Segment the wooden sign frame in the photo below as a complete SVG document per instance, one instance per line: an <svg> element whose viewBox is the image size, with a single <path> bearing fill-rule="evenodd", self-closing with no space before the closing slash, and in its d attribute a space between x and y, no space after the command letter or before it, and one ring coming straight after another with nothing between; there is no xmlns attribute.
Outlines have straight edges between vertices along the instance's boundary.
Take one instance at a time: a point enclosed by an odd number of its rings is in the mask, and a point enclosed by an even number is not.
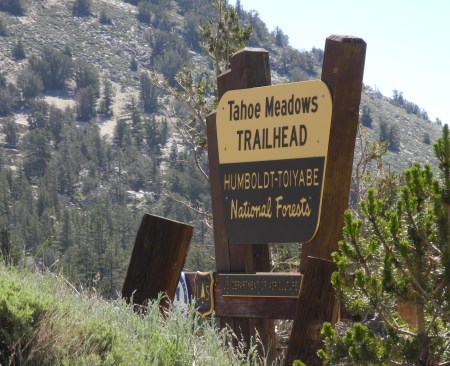
<svg viewBox="0 0 450 366"><path fill-rule="evenodd" d="M326 168L326 182L323 189L322 209L320 213L320 225L316 234L310 243L303 245L300 271L304 274L304 283L298 300L294 304L295 314L290 314L294 321L293 328L285 361L289 366L298 358L310 365L320 365L321 361L315 352L321 347L320 328L324 321L335 322L338 317L338 303L334 297L330 279L336 265L330 261L332 252L337 250L339 241L342 237L343 213L348 206L349 192L356 135L359 121L359 108L361 97L366 45L363 39L349 36L329 36L326 41L321 79L329 88L333 102L330 136L328 151L328 162ZM207 116L207 130L215 247L216 261L216 272L221 273L243 273L270 272L269 248L267 244L254 243L245 245L232 243L226 235L223 204L223 193L220 184L219 160L217 136L216 113ZM232 56L230 61L231 69L218 77L218 95L220 99L226 91L270 85L270 69L268 52L262 49L247 49L238 52ZM240 308L242 312L236 315L235 311L219 318L221 326L230 326L238 335L242 334L245 340L249 341L251 335L257 330L265 344L275 344L275 334L272 320L255 319L246 317L250 304ZM227 298L219 294L215 301L218 306L221 302L236 301L233 297ZM275 301L272 306L283 303L282 299L270 299ZM277 319L275 312L269 316Z"/></svg>
<svg viewBox="0 0 450 366"><path fill-rule="evenodd" d="M274 319L294 319L293 327L284 363L290 366L297 358L309 365L322 365L316 353L321 346L320 329L324 321L333 323L337 320L339 305L334 296L330 276L337 267L330 260L332 252L338 249L338 243L342 238L343 214L348 205L354 148L359 118L359 107L361 96L366 44L362 39L349 36L329 36L326 41L321 80L328 86L333 102L328 152L319 229L310 243L303 245L300 271L303 276L299 297L293 297L250 296L234 293L224 293L220 281L220 276L238 274L246 282L245 273L252 278L258 272L270 272L269 245L260 243L236 244L229 240L225 229L223 192L220 183L219 159L217 137L216 113L207 116L207 129L216 265L216 272L209 275L199 294L215 294L211 298L221 327L230 327L239 338L250 344L250 339L258 332L269 358L275 354L275 342ZM149 299L157 299L161 291L167 293L169 301L161 301L163 313L174 297L179 277L184 264L192 235L192 226L149 215L144 215L136 240L122 292L123 297L135 304L140 312ZM219 100L226 91L266 86L271 84L269 58L267 50L246 48L232 55L230 62L231 68L217 78ZM195 288L195 274L186 272L186 279L191 289ZM207 301L202 301L209 312ZM287 278L290 274L278 274Z"/></svg>

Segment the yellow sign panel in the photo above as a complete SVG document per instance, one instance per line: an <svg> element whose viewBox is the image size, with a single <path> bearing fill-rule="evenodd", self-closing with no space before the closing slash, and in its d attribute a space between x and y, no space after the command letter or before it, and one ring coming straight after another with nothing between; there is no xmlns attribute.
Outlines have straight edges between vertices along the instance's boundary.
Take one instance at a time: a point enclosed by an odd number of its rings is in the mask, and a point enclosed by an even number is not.
<svg viewBox="0 0 450 366"><path fill-rule="evenodd" d="M220 100L216 116L220 174L226 231L231 241L237 243L262 243L307 242L313 238L318 229L326 167L326 161L331 124L332 104L331 96L326 84L319 80L273 86L229 91Z"/></svg>
<svg viewBox="0 0 450 366"><path fill-rule="evenodd" d="M319 80L285 84L273 86L229 91L221 99L217 109L217 125L219 156L220 164L288 159L321 156L326 156L328 147L331 118L332 102L330 93L326 84Z"/></svg>

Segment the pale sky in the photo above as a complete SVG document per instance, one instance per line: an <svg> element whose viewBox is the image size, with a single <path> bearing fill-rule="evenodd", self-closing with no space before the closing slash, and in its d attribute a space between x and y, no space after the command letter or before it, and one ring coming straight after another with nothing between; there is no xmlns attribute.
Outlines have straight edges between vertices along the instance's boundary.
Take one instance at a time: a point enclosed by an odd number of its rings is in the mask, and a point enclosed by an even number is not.
<svg viewBox="0 0 450 366"><path fill-rule="evenodd" d="M324 49L326 37L333 34L357 36L364 39L367 44L364 83L379 90L383 94L392 98L393 88L402 91L404 97L427 111L431 121L438 117L445 123L450 124L450 7L450 0L380 0L374 1L352 0L241 0L241 4L246 11L256 10L271 32L278 26L288 35L290 44L297 49L309 50L313 47ZM235 5L235 0L229 0L230 4Z"/></svg>

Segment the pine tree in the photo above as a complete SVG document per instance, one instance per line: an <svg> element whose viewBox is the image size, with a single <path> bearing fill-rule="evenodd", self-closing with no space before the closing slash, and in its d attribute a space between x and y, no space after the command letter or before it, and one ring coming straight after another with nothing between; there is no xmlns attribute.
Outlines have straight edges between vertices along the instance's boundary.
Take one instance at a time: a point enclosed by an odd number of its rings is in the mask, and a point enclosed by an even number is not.
<svg viewBox="0 0 450 366"><path fill-rule="evenodd" d="M72 76L73 68L73 61L69 56L53 48L46 46L39 56L29 56L29 64L30 70L36 73L41 79L44 85L45 90L64 89L66 81Z"/></svg>
<svg viewBox="0 0 450 366"><path fill-rule="evenodd" d="M84 121L88 121L97 115L96 109L97 99L95 91L92 87L83 88L79 89L76 95L77 116L80 120Z"/></svg>
<svg viewBox="0 0 450 366"><path fill-rule="evenodd" d="M78 16L84 17L85 16L89 16L91 13L91 0L75 0L72 11L73 15Z"/></svg>
<svg viewBox="0 0 450 366"><path fill-rule="evenodd" d="M362 125L368 128L372 128L373 120L370 109L368 106L364 106L362 112L360 119Z"/></svg>
<svg viewBox="0 0 450 366"><path fill-rule="evenodd" d="M0 18L0 36L4 37L8 36L9 32L8 31L7 26L2 18Z"/></svg>
<svg viewBox="0 0 450 366"><path fill-rule="evenodd" d="M226 0L214 0L213 5L216 11L217 18L201 25L201 35L203 39L202 45L204 49L210 56L214 63L215 71L217 76L229 68L229 60L232 54L244 46L245 42L250 39L252 32L252 26L241 27L239 23L239 17L235 8L229 5Z"/></svg>
<svg viewBox="0 0 450 366"><path fill-rule="evenodd" d="M71 108L66 108L64 111L52 105L49 110L48 121L47 128L51 134L56 147L63 139L63 132L65 128L71 129L70 128L73 123L74 119L73 112Z"/></svg>
<svg viewBox="0 0 450 366"><path fill-rule="evenodd" d="M384 120L380 120L380 134L379 141L382 142L387 141L389 144L388 149L397 153L400 149L400 133L399 128L397 124L390 123Z"/></svg>
<svg viewBox="0 0 450 366"><path fill-rule="evenodd" d="M137 18L142 22L145 23L150 24L152 16L152 9L153 11L152 3L148 0L140 0L138 4L138 14Z"/></svg>
<svg viewBox="0 0 450 366"><path fill-rule="evenodd" d="M108 25L112 25L112 21L110 17L107 13L105 9L102 9L99 19L99 21L101 24Z"/></svg>
<svg viewBox="0 0 450 366"><path fill-rule="evenodd" d="M17 78L17 86L22 92L23 97L27 99L35 98L44 91L44 85L40 77L34 72L30 70L26 70L20 73Z"/></svg>
<svg viewBox="0 0 450 366"><path fill-rule="evenodd" d="M104 86L103 90L103 94L102 113L105 115L109 117L113 115L112 107L114 100L114 89L112 84L109 80L105 79L103 85Z"/></svg>
<svg viewBox="0 0 450 366"><path fill-rule="evenodd" d="M13 207L10 186L8 179L11 173L8 169L3 168L3 158L1 150L0 153L0 227L10 227L11 212L13 211Z"/></svg>
<svg viewBox="0 0 450 366"><path fill-rule="evenodd" d="M30 130L38 129L48 129L48 123L50 107L46 101L42 100L34 100L31 104L31 112L27 119Z"/></svg>
<svg viewBox="0 0 450 366"><path fill-rule="evenodd" d="M154 115L152 118L145 121L145 133L147 145L150 154L154 154L156 156L160 156L161 142L162 142L159 128Z"/></svg>
<svg viewBox="0 0 450 366"><path fill-rule="evenodd" d="M158 106L158 102L157 97L158 94L156 86L148 74L142 71L140 78L140 91L141 101L143 105L143 110L147 113L152 113L156 111Z"/></svg>
<svg viewBox="0 0 450 366"><path fill-rule="evenodd" d="M126 136L130 134L129 127L125 119L119 119L116 124L115 128L114 139L118 146L120 147L124 146L124 142L126 141Z"/></svg>
<svg viewBox="0 0 450 366"><path fill-rule="evenodd" d="M26 4L25 0L1 0L0 3L0 11L4 11L8 12L13 15L17 15L20 16L25 15L26 9Z"/></svg>
<svg viewBox="0 0 450 366"><path fill-rule="evenodd" d="M13 250L12 246L10 233L5 229L1 229L0 232L0 258L6 262L6 263L10 263L11 262L13 253L12 252Z"/></svg>
<svg viewBox="0 0 450 366"><path fill-rule="evenodd" d="M35 177L40 177L44 176L47 170L47 167L51 157L51 147L49 141L50 140L48 132L41 128L37 128L24 136L21 140L21 147L24 151L24 170L28 179Z"/></svg>
<svg viewBox="0 0 450 366"><path fill-rule="evenodd" d="M440 164L440 177L436 180L429 165L422 167L417 163L405 171L402 178L403 186L396 193L395 197L389 197L380 190L370 190L366 200L361 203L363 219L355 219L351 212L345 213L344 240L339 243L339 252L332 254L339 271L333 274L332 282L341 301L349 311L371 320L362 324L358 323L345 334L339 334L327 323L323 329L326 348L320 355L330 364L369 364L434 365L450 363L450 342L448 336L450 332L450 199L450 141L448 125L444 125L442 136L433 147ZM412 310L412 317L408 317L404 311L405 307Z"/></svg>
<svg viewBox="0 0 450 366"><path fill-rule="evenodd" d="M135 57L132 57L132 58L130 62L130 70L133 71L138 71L138 63Z"/></svg>
<svg viewBox="0 0 450 366"><path fill-rule="evenodd" d="M90 87L95 93L98 98L100 91L100 84L98 72L94 66L84 61L79 61L75 64L74 77L76 84L77 90Z"/></svg>
<svg viewBox="0 0 450 366"><path fill-rule="evenodd" d="M5 136L5 141L9 144L13 146L16 146L18 142L19 135L18 134L18 127L14 119L9 118L4 122L3 129L2 133L3 132Z"/></svg>
<svg viewBox="0 0 450 366"><path fill-rule="evenodd" d="M20 100L20 91L16 88L14 84L9 83L2 87L0 84L0 112L0 116L4 116L8 115L12 113L14 109L18 107ZM0 78L0 83L2 83L1 76Z"/></svg>
<svg viewBox="0 0 450 366"><path fill-rule="evenodd" d="M14 46L12 52L12 56L17 60L21 60L26 58L26 55L24 47L21 39L19 38L17 42Z"/></svg>
<svg viewBox="0 0 450 366"><path fill-rule="evenodd" d="M289 39L287 35L286 36L280 27L279 29L278 25L275 29L274 33L275 37L275 44L280 47L283 48L289 45Z"/></svg>

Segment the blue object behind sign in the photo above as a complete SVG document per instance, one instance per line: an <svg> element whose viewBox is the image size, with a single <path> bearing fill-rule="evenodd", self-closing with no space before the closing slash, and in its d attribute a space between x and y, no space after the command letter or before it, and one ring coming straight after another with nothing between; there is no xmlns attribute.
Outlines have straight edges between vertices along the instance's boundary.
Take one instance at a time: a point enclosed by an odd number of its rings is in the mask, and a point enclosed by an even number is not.
<svg viewBox="0 0 450 366"><path fill-rule="evenodd" d="M186 305L190 304L190 298L191 298L188 284L186 280L184 272L182 272L179 280L175 295L174 301L174 305L182 304L186 304Z"/></svg>

